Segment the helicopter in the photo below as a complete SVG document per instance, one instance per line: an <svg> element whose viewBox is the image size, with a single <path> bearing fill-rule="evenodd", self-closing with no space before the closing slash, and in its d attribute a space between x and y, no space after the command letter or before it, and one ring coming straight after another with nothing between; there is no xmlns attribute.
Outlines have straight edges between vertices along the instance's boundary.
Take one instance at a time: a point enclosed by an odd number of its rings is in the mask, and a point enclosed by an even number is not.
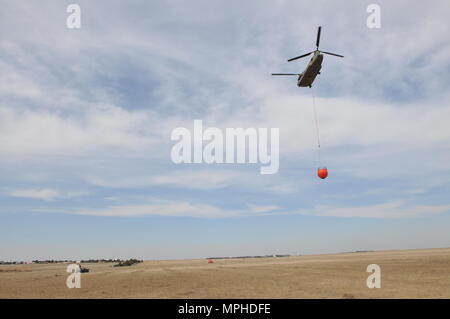
<svg viewBox="0 0 450 319"><path fill-rule="evenodd" d="M321 31L321 26L318 27L316 46L316 50L310 52L290 59L287 61L289 62L308 56L312 54L313 55L306 68L303 72L299 74L287 73L271 73L274 75L298 76L297 85L299 87L311 87L316 77L320 72L322 65L323 58L323 54L331 55L344 58L344 56L337 54L323 51L319 51L319 47Z"/></svg>

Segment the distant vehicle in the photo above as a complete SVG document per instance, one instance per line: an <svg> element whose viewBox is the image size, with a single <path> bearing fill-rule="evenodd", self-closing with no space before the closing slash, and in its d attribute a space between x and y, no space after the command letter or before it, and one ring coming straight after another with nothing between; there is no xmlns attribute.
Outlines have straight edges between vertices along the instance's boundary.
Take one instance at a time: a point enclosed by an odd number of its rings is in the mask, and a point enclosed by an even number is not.
<svg viewBox="0 0 450 319"><path fill-rule="evenodd" d="M83 273L88 273L89 271L89 269L87 268L80 267L80 272Z"/></svg>
<svg viewBox="0 0 450 319"><path fill-rule="evenodd" d="M81 262L77 262L77 264L81 273L88 273L89 271L89 269L88 268L84 268L81 264Z"/></svg>
<svg viewBox="0 0 450 319"><path fill-rule="evenodd" d="M311 59L303 73L298 74L286 73L272 73L272 75L277 75L298 76L297 83L298 87L309 87L311 88L314 81L316 77L320 72L322 65L323 58L323 54L327 54L343 58L344 56L337 54L329 52L323 51L319 51L319 47L321 31L321 26L319 26L318 29L316 44L316 50L290 59L289 58L288 62L302 58L313 54Z"/></svg>

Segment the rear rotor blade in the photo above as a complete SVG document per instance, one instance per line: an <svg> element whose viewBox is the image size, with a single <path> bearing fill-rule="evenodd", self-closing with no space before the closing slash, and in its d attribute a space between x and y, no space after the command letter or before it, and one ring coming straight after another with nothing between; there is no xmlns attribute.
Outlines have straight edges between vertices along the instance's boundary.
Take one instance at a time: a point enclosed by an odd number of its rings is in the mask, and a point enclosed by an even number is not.
<svg viewBox="0 0 450 319"><path fill-rule="evenodd" d="M314 52L309 52L309 53L301 55L302 56L299 56L289 59L288 62L301 58L305 57L311 54L312 53Z"/></svg>
<svg viewBox="0 0 450 319"><path fill-rule="evenodd" d="M318 29L316 44L317 49L319 46L320 40L321 30L321 26L319 26Z"/></svg>
<svg viewBox="0 0 450 319"><path fill-rule="evenodd" d="M343 58L344 56L337 54L329 52L321 51L320 52L322 53L331 55L341 57Z"/></svg>
<svg viewBox="0 0 450 319"><path fill-rule="evenodd" d="M293 76L297 76L301 74L294 74L280 73L272 73L272 75L277 75L277 76L282 75Z"/></svg>

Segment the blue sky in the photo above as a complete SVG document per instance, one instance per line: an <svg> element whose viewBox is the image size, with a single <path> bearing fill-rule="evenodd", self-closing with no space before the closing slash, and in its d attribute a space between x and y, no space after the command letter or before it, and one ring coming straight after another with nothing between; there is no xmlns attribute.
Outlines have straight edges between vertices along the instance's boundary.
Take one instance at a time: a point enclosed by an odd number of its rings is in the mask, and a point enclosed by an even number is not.
<svg viewBox="0 0 450 319"><path fill-rule="evenodd" d="M450 247L450 163L449 93L450 47L448 36L450 5L443 0L424 3L377 1L381 8L381 29L368 29L366 8L370 1L250 1L242 2L180 1L127 1L77 1L81 8L81 29L66 28L68 1L1 1L0 34L0 260L60 258L193 258L210 256L285 253L319 253L374 249ZM280 129L280 170L275 175L259 175L259 165L205 164L173 164L170 158L170 132L177 127L192 128L194 119L202 119L205 127L275 127ZM286 63L286 59L314 49L317 26L322 25L321 49L345 55L344 60L326 55L314 88L321 127L322 161L318 163L310 89L296 87L295 79L270 77L270 72L301 72L308 60ZM318 165L327 165L330 178L320 181L315 174Z"/></svg>

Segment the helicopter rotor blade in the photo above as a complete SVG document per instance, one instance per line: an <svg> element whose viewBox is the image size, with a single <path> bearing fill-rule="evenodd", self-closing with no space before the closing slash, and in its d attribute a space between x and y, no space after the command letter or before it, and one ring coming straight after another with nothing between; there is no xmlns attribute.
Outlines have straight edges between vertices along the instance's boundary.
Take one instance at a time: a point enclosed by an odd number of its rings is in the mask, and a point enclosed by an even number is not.
<svg viewBox="0 0 450 319"><path fill-rule="evenodd" d="M301 74L294 74L280 73L272 73L272 75L276 75L277 76L281 75L292 76L298 76Z"/></svg>
<svg viewBox="0 0 450 319"><path fill-rule="evenodd" d="M321 30L321 26L319 26L318 29L316 44L317 49L318 49L320 41Z"/></svg>
<svg viewBox="0 0 450 319"><path fill-rule="evenodd" d="M305 57L309 55L315 51L313 51L308 53L307 53L300 56L295 57L288 60L288 62L298 59Z"/></svg>
<svg viewBox="0 0 450 319"><path fill-rule="evenodd" d="M319 51L322 53L331 55L339 57L343 57L342 58L345 56L337 54L329 52L323 51Z"/></svg>

